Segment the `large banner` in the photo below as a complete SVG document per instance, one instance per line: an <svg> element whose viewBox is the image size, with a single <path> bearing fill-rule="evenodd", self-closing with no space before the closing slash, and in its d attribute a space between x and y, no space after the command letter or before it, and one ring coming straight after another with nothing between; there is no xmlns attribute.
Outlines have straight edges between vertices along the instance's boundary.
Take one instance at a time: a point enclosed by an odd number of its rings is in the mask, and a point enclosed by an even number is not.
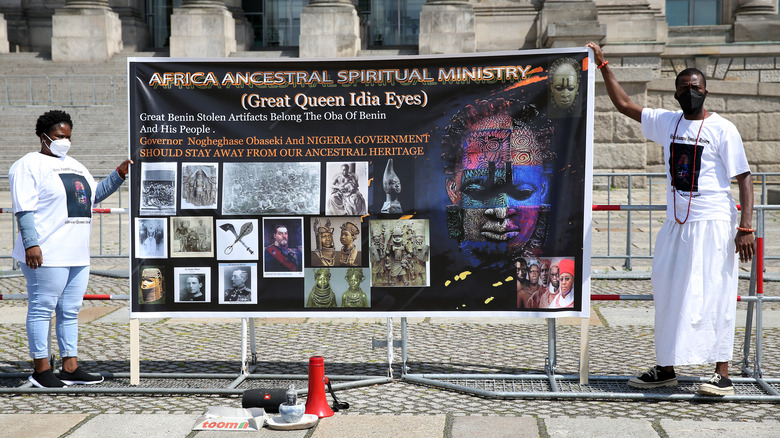
<svg viewBox="0 0 780 438"><path fill-rule="evenodd" d="M451 56L299 60L130 58L128 63L130 156L135 162L131 172L131 316L442 316L589 316L589 298L593 101L594 74L585 48Z"/></svg>

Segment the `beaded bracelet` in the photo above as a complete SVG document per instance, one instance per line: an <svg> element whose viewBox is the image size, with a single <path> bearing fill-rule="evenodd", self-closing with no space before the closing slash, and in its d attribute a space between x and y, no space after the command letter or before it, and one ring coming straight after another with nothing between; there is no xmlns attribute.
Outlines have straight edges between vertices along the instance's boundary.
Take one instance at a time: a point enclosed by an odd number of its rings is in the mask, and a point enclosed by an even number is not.
<svg viewBox="0 0 780 438"><path fill-rule="evenodd" d="M608 64L610 63L608 62L610 61L606 60L604 62L597 66L597 69L601 69L602 68Z"/></svg>
<svg viewBox="0 0 780 438"><path fill-rule="evenodd" d="M755 229L749 228L737 227L737 230L743 232L748 233L752 233L756 231Z"/></svg>

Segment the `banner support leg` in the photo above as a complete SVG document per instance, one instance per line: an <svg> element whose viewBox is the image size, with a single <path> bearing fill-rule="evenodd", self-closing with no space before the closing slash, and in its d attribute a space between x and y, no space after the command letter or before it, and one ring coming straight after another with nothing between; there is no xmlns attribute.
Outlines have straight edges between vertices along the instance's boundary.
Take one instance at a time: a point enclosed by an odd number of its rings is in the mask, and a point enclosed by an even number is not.
<svg viewBox="0 0 780 438"><path fill-rule="evenodd" d="M393 378L393 372L392 365L394 357L393 354L393 333L392 318L388 316L387 321L387 337L386 335L387 343L387 351L388 377Z"/></svg>
<svg viewBox="0 0 780 438"><path fill-rule="evenodd" d="M557 364L556 349L556 322L555 318L547 318L548 334L548 357L546 363L546 371L548 375L550 386L552 392L559 392L558 386L555 380L555 372Z"/></svg>
<svg viewBox="0 0 780 438"><path fill-rule="evenodd" d="M131 318L130 321L130 385L136 386L140 384L140 321L136 318Z"/></svg>
<svg viewBox="0 0 780 438"><path fill-rule="evenodd" d="M402 365L401 374L403 377L408 372L407 365L408 354L407 347L407 318L402 316L401 321L401 325L402 337L401 341L402 355Z"/></svg>
<svg viewBox="0 0 780 438"><path fill-rule="evenodd" d="M255 318L249 318L249 335L250 345L251 361L251 365L257 365L257 352L256 343L255 322Z"/></svg>
<svg viewBox="0 0 780 438"><path fill-rule="evenodd" d="M747 303L747 309L745 327L745 332L743 344L743 359L737 364L741 365L743 376L747 376L746 369L750 367L750 354L753 323L753 315L755 304L752 300ZM748 295L751 297L756 297L756 279L757 257L754 257L752 261Z"/></svg>
<svg viewBox="0 0 780 438"><path fill-rule="evenodd" d="M247 359L247 350L248 346L247 333L247 318L241 318L241 369L240 371L242 375L246 375L248 370Z"/></svg>
<svg viewBox="0 0 780 438"><path fill-rule="evenodd" d="M581 318L581 323L580 368L579 372L580 376L580 384L584 385L588 384L589 376L589 328L590 318Z"/></svg>

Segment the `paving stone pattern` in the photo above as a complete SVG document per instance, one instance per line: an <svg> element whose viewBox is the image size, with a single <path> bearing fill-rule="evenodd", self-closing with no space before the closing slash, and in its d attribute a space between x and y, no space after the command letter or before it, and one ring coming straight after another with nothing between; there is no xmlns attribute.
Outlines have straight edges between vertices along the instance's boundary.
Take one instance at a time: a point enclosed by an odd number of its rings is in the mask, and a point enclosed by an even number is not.
<svg viewBox="0 0 780 438"><path fill-rule="evenodd" d="M340 398L351 404L345 415L395 414L426 415L449 414L456 416L491 415L548 418L606 417L645 419L719 419L726 421L761 421L780 418L780 404L749 402L718 403L524 399L495 400L397 380L391 383L340 390ZM547 326L543 324L489 323L460 320L413 319L408 324L409 354L408 365L412 373L542 373L547 355ZM326 358L326 374L385 376L387 371L386 349L371 349L371 338L386 339L386 325L381 321L302 320L302 323L267 320L257 324L259 374L306 374L309 356L320 354ZM240 321L186 322L164 319L141 321L141 372L190 373L238 373L240 358ZM3 413L124 413L197 414L213 404L240 406L240 396L184 395L35 395L3 395ZM630 376L643 371L653 361L652 325L611 326L607 323L590 327L590 375ZM80 362L87 370L113 373L129 372L129 325L125 322L101 322L100 318L80 326ZM24 324L0 324L0 373L31 373ZM558 374L575 374L579 365L580 326L562 324L557 325ZM780 376L780 328L764 328L764 377ZM649 281L629 280L594 280L593 293L650 294ZM141 388L225 388L230 380L142 379ZM125 293L127 280L92 275L90 286L96 293ZM25 287L23 278L0 278L1 293L18 293ZM593 309L622 307L633 308L652 307L650 302L594 302ZM105 307L127 313L127 301L87 301L84 308ZM681 376L703 377L711 373L711 366L677 367ZM286 386L287 381L248 380L239 389ZM26 305L26 300L0 301L0 311ZM128 378L109 379L103 387L130 387ZM745 331L738 328L734 358L742 358L741 342ZM25 379L2 379L0 387L15 387L25 383ZM779 296L780 284L767 282L767 296ZM394 377L400 376L401 350L395 349ZM681 393L696 391L694 384L682 384L676 390ZM399 319L394 319L396 339L400 336ZM297 387L305 388L306 380L295 380Z"/></svg>

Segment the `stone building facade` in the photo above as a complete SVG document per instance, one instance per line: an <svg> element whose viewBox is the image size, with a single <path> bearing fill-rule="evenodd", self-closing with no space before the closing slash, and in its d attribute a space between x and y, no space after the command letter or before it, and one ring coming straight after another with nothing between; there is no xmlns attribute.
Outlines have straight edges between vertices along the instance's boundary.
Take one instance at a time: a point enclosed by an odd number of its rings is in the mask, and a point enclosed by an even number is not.
<svg viewBox="0 0 780 438"><path fill-rule="evenodd" d="M636 102L644 106L675 108L672 78L685 67L697 67L706 73L710 94L706 108L722 113L739 127L755 172L780 172L780 19L776 0L308 0L0 0L0 63L4 52L33 51L51 54L52 61L103 62L120 52L162 51L173 57L207 57L252 56L251 50L285 49L301 57L349 57L369 55L464 53L524 49L582 46L589 41L599 42L622 84ZM640 126L614 111L597 74L594 165L596 172L630 172L661 171L662 167L661 149L643 139ZM700 24L701 10L708 11L704 24Z"/></svg>

